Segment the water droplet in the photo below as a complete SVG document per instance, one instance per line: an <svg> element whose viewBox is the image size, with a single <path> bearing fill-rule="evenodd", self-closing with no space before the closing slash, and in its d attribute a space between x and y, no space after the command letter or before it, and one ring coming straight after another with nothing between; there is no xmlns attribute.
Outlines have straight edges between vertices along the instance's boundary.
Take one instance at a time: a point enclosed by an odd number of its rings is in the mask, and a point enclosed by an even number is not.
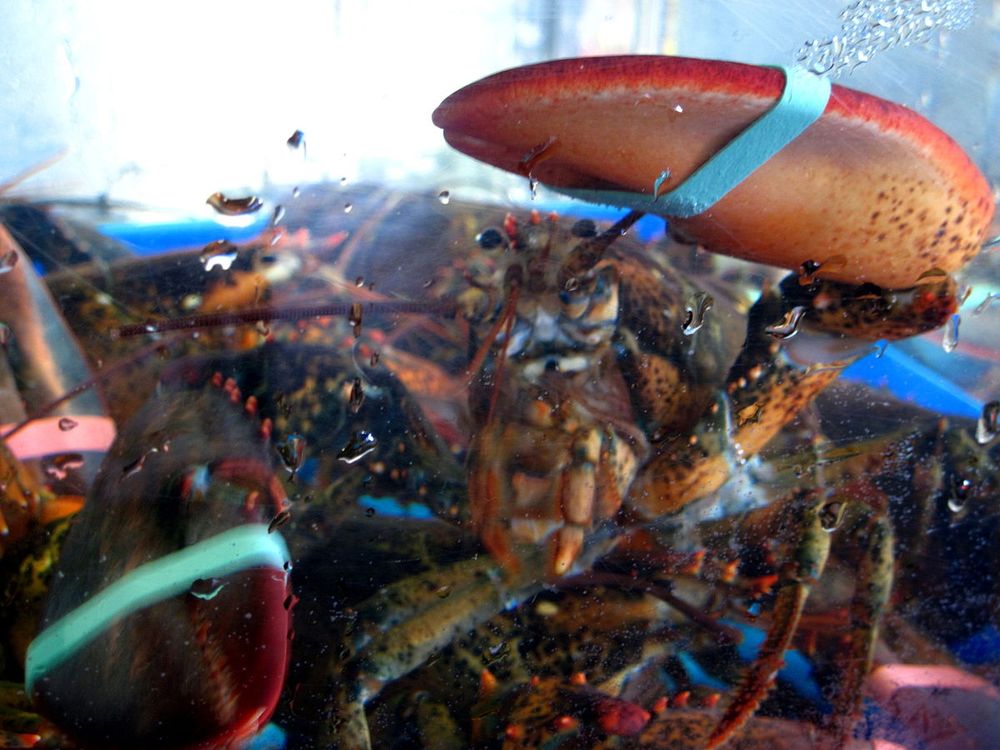
<svg viewBox="0 0 1000 750"><path fill-rule="evenodd" d="M364 277L360 275L356 277L355 282L355 286L358 288L362 288L364 285Z"/></svg>
<svg viewBox="0 0 1000 750"><path fill-rule="evenodd" d="M349 407L351 412L355 414L359 412L364 400L364 392L362 382L360 378L356 377L353 381L349 396Z"/></svg>
<svg viewBox="0 0 1000 750"><path fill-rule="evenodd" d="M654 200L660 196L661 187L670 177L670 169L664 169L653 182L653 192Z"/></svg>
<svg viewBox="0 0 1000 750"><path fill-rule="evenodd" d="M267 530L269 534L288 523L291 518L291 511L287 508L278 512L270 522L269 522Z"/></svg>
<svg viewBox="0 0 1000 750"><path fill-rule="evenodd" d="M341 177L339 182L341 187L343 187L347 185L348 181L347 177L345 176Z"/></svg>
<svg viewBox="0 0 1000 750"><path fill-rule="evenodd" d="M796 306L786 313L780 322L774 325L765 327L765 332L777 339L782 340L792 338L798 331L798 327L802 318L806 312L806 308L802 306Z"/></svg>
<svg viewBox="0 0 1000 750"><path fill-rule="evenodd" d="M255 212L261 209L264 204L255 196L250 196L238 198L227 198L222 192L215 192L205 201L214 208L218 213L229 216L243 215Z"/></svg>
<svg viewBox="0 0 1000 750"><path fill-rule="evenodd" d="M478 246L485 250L489 250L494 249L502 245L504 241L503 236L498 229L492 227L484 230L475 236L475 240Z"/></svg>
<svg viewBox="0 0 1000 750"><path fill-rule="evenodd" d="M296 129L289 137L286 142L289 148L297 149L305 146L305 138L304 133L300 130Z"/></svg>
<svg viewBox="0 0 1000 750"><path fill-rule="evenodd" d="M882 357L885 353L887 349L889 341L883 340L876 343L873 347L873 351L877 359Z"/></svg>
<svg viewBox="0 0 1000 750"><path fill-rule="evenodd" d="M362 304L356 302L351 305L348 315L348 321L353 327L353 333L356 338L360 337L362 329L363 312L363 308Z"/></svg>
<svg viewBox="0 0 1000 750"><path fill-rule="evenodd" d="M444 599L448 598L452 592L452 586L448 585L441 585L435 589L435 593L439 598Z"/></svg>
<svg viewBox="0 0 1000 750"><path fill-rule="evenodd" d="M993 301L993 300L1000 299L1000 294L991 292L988 292L986 296L975 308L973 312L974 315L979 315L985 312L989 307Z"/></svg>
<svg viewBox="0 0 1000 750"><path fill-rule="evenodd" d="M305 439L301 434L293 433L288 435L280 442L275 446L287 470L294 476L295 472L300 468L303 460L306 443Z"/></svg>
<svg viewBox="0 0 1000 750"><path fill-rule="evenodd" d="M202 250L199 256L200 261L204 266L206 272L211 272L216 266L227 272L238 257L238 247L227 240L223 239L208 243Z"/></svg>
<svg viewBox="0 0 1000 750"><path fill-rule="evenodd" d="M674 111L678 113L683 113L684 109L682 105L678 104L673 107Z"/></svg>
<svg viewBox="0 0 1000 750"><path fill-rule="evenodd" d="M345 214L350 214L353 209L353 204L349 202L344 204L343 210Z"/></svg>
<svg viewBox="0 0 1000 750"><path fill-rule="evenodd" d="M556 144L557 140L555 136L550 136L546 141L533 147L522 156L517 165L518 173L531 179L531 174L536 166L547 158L553 155L552 147Z"/></svg>
<svg viewBox="0 0 1000 750"><path fill-rule="evenodd" d="M292 190L292 196L293 198L297 198L300 196L301 192L299 187L295 186Z"/></svg>
<svg viewBox="0 0 1000 750"><path fill-rule="evenodd" d="M714 306L714 300L712 296L705 292L695 294L689 302L686 308L686 315L682 330L685 335L692 335L702 328L704 324L706 314Z"/></svg>
<svg viewBox="0 0 1000 750"><path fill-rule="evenodd" d="M210 600L214 598L221 592L225 585L224 581L218 578L197 579L193 581L189 589L191 595L204 600Z"/></svg>
<svg viewBox="0 0 1000 750"><path fill-rule="evenodd" d="M799 285L806 286L812 284L815 279L816 273L822 268L822 263L812 260L806 260L801 264L799 274Z"/></svg>
<svg viewBox="0 0 1000 750"><path fill-rule="evenodd" d="M938 267L933 267L923 272L918 276L917 283L919 286L923 283L935 283L943 281L948 278L947 272Z"/></svg>
<svg viewBox="0 0 1000 750"><path fill-rule="evenodd" d="M844 505L840 502L834 500L823 505L820 509L819 514L819 518L822 528L828 532L833 532L839 525L841 521Z"/></svg>
<svg viewBox="0 0 1000 750"><path fill-rule="evenodd" d="M976 440L981 445L985 445L995 439L1000 431L1000 401L991 401L984 405L982 412L977 422L976 433Z"/></svg>
<svg viewBox="0 0 1000 750"><path fill-rule="evenodd" d="M956 513L963 510L973 490L973 483L968 479L955 478L953 482L952 492L947 501L949 510Z"/></svg>
<svg viewBox="0 0 1000 750"><path fill-rule="evenodd" d="M123 467L122 474L122 480L138 473L143 469L147 455L144 453L137 459Z"/></svg>
<svg viewBox="0 0 1000 750"><path fill-rule="evenodd" d="M959 314L954 314L945 326L942 341L942 347L946 353L951 353L957 348L959 341L959 328L961 320Z"/></svg>
<svg viewBox="0 0 1000 750"><path fill-rule="evenodd" d="M439 202L443 205L447 205L450 201L450 191L446 190L439 191L438 198Z"/></svg>
<svg viewBox="0 0 1000 750"><path fill-rule="evenodd" d="M378 444L377 439L370 433L363 430L359 430L354 433L349 441L340 451L337 456L341 460L349 464L354 464L365 456L372 452Z"/></svg>
<svg viewBox="0 0 1000 750"><path fill-rule="evenodd" d="M533 175L529 173L528 175L529 187L530 195L532 200L535 200L537 196L537 189L539 182Z"/></svg>
<svg viewBox="0 0 1000 750"><path fill-rule="evenodd" d="M756 618L761 614L762 610L762 606L759 601L755 601L750 604L747 608L747 614L752 618Z"/></svg>
<svg viewBox="0 0 1000 750"><path fill-rule="evenodd" d="M378 365L380 358L380 352L376 350L373 350L369 361L369 366L374 367Z"/></svg>
<svg viewBox="0 0 1000 750"><path fill-rule="evenodd" d="M9 251L0 255L0 275L4 274L12 270L17 264L19 257L16 250L9 250Z"/></svg>
<svg viewBox="0 0 1000 750"><path fill-rule="evenodd" d="M70 471L77 469L82 468L84 464L84 459L82 455L78 453L67 453L54 456L46 460L44 466L45 474L58 480L64 480Z"/></svg>
<svg viewBox="0 0 1000 750"><path fill-rule="evenodd" d="M282 221L284 217L286 212L284 206L280 205L276 205L273 211L271 221L271 226L276 226Z"/></svg>
<svg viewBox="0 0 1000 750"><path fill-rule="evenodd" d="M78 423L74 420L68 417L64 417L59 419L58 424L59 429L64 432L69 431L77 427Z"/></svg>
<svg viewBox="0 0 1000 750"><path fill-rule="evenodd" d="M365 510L365 514L368 518L373 517L376 513L375 509L372 507L367 507Z"/></svg>
<svg viewBox="0 0 1000 750"><path fill-rule="evenodd" d="M9 342L13 336L12 329L6 323L0 322L0 346L6 346Z"/></svg>

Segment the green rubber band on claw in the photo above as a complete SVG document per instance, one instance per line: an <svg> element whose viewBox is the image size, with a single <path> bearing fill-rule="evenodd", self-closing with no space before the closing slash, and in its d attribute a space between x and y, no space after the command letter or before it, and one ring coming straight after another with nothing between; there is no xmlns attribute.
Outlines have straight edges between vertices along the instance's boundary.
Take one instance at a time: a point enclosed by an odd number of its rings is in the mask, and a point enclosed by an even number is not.
<svg viewBox="0 0 1000 750"><path fill-rule="evenodd" d="M279 569L287 576L286 567L290 560L287 545L278 533L269 533L266 525L250 524L237 527L135 568L45 629L30 645L27 651L25 669L26 692L30 695L37 681L103 633L116 620L190 590L192 583L199 579L222 577L255 567L271 567Z"/></svg>
<svg viewBox="0 0 1000 750"><path fill-rule="evenodd" d="M821 116L826 107L831 91L831 82L801 68L778 66L784 73L786 81L783 92L776 104L691 174L676 188L657 197L628 191L597 190L547 186L554 191L592 203L608 205L679 218L689 218L705 212L804 131Z"/></svg>

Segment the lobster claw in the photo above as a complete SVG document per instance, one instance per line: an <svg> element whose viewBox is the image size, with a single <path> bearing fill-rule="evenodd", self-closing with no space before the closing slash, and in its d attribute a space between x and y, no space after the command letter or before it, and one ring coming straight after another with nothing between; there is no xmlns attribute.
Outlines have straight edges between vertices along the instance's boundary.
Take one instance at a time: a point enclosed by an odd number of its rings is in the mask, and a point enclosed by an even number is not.
<svg viewBox="0 0 1000 750"><path fill-rule="evenodd" d="M89 497L67 539L46 606L43 631L28 649L26 687L51 720L85 746L165 748L226 747L258 732L275 708L286 674L289 646L288 552L279 534L270 532L266 522L287 504L284 492L271 471L271 450L254 421L216 389L181 393L154 398L124 428L106 458Z"/></svg>

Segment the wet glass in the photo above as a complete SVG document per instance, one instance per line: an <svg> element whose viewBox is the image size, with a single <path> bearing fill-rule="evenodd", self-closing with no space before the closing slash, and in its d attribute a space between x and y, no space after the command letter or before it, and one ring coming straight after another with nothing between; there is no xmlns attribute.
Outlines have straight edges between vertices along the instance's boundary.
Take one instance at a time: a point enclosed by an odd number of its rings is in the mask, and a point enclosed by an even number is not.
<svg viewBox="0 0 1000 750"><path fill-rule="evenodd" d="M802 2L524 2L344 3L205 9L13 2L0 11L3 27L20 30L1 59L0 212L0 747L193 747L732 747L989 748L997 732L1000 597L997 574L1000 404L997 325L1000 5L989 0ZM789 91L797 74L823 95L811 120L690 217L679 212L675 189ZM566 58L588 60L503 77L482 99L452 93L501 70ZM639 54L662 60L600 62L602 56Z"/></svg>

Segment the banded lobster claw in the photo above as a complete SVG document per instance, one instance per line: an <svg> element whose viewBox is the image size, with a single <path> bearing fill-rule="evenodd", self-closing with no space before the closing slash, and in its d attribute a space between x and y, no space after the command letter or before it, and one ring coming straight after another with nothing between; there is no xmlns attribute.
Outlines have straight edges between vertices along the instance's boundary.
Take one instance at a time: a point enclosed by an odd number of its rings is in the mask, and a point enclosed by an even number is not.
<svg viewBox="0 0 1000 750"><path fill-rule="evenodd" d="M50 591L41 633L28 650L25 685L49 718L84 747L203 748L234 746L258 731L274 710L284 681L289 649L288 553L282 538L266 524L286 503L285 493L270 470L271 452L256 423L217 388L157 396L142 409L121 432L105 460L86 503L69 534Z"/></svg>
<svg viewBox="0 0 1000 750"><path fill-rule="evenodd" d="M713 251L797 270L806 262L821 264L818 276L853 283L869 282L888 288L909 288L928 270L955 271L979 252L995 208L988 182L956 142L920 115L891 102L837 85L814 97L823 88L811 74L714 60L640 55L557 60L500 72L453 92L432 115L454 148L500 168L527 176L575 197L669 216L673 231ZM794 124L814 104L814 122L797 131ZM706 173L705 169L725 146L730 153ZM743 140L753 126L756 137Z"/></svg>

